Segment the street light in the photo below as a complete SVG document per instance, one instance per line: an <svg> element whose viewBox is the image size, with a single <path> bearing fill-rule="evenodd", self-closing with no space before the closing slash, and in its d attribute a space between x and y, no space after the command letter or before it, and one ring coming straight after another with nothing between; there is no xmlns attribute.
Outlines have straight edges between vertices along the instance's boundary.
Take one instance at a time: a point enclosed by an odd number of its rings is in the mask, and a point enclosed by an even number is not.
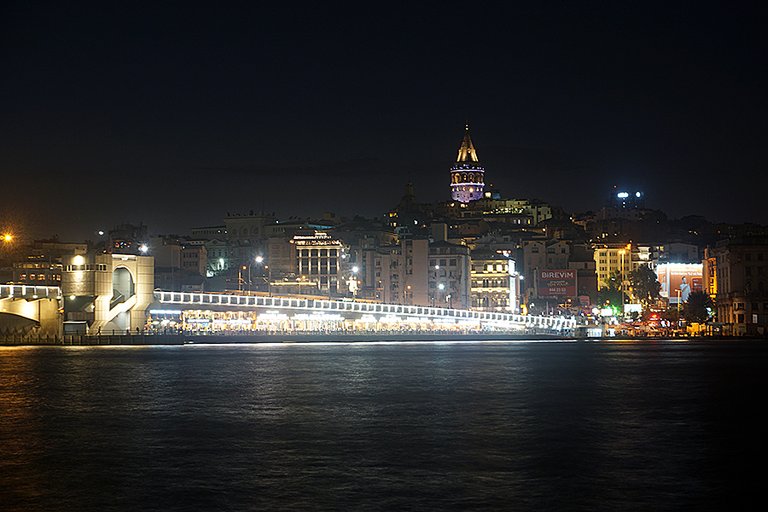
<svg viewBox="0 0 768 512"><path fill-rule="evenodd" d="M266 281L268 294L271 296L271 272L268 265L264 264L265 263L265 259L262 255L258 255L254 257L254 262L258 265L263 265L263 270L268 272L267 276L264 275L264 271L260 277ZM249 285L251 280L250 271L250 263L249 266Z"/></svg>
<svg viewBox="0 0 768 512"><path fill-rule="evenodd" d="M620 272L621 274L620 287L622 299L622 314L624 313L625 297L624 291L625 287L625 261L624 256L626 252L625 249L621 249L618 251L621 257L621 263Z"/></svg>
<svg viewBox="0 0 768 512"><path fill-rule="evenodd" d="M11 243L12 242L14 237L13 236L11 233L4 233L2 236L2 238L3 242L7 243Z"/></svg>
<svg viewBox="0 0 768 512"><path fill-rule="evenodd" d="M248 268L250 274L250 266L246 267L246 265L241 265L238 270L238 292L242 292L243 290L243 286L244 280L242 275L242 271L247 269Z"/></svg>
<svg viewBox="0 0 768 512"><path fill-rule="evenodd" d="M355 299L358 291L358 279L359 267L356 265L351 268L352 274L348 282L349 290L352 294Z"/></svg>

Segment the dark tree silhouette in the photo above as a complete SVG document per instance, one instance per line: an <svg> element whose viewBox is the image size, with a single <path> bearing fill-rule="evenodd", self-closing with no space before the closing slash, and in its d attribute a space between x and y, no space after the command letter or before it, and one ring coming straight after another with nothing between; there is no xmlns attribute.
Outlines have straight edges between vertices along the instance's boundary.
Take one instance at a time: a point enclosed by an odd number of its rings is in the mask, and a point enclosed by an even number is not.
<svg viewBox="0 0 768 512"><path fill-rule="evenodd" d="M704 292L697 291L690 294L688 300L684 305L683 315L686 320L691 323L704 323L710 318L710 314L708 310L714 307L713 300Z"/></svg>
<svg viewBox="0 0 768 512"><path fill-rule="evenodd" d="M609 277L608 281L604 283L606 286L598 290L598 303L604 305L604 304L619 305L623 304L621 285L621 273L615 270Z"/></svg>
<svg viewBox="0 0 768 512"><path fill-rule="evenodd" d="M653 303L659 298L659 294L661 287L656 273L649 266L641 266L630 273L630 283L632 287L634 295L646 306Z"/></svg>

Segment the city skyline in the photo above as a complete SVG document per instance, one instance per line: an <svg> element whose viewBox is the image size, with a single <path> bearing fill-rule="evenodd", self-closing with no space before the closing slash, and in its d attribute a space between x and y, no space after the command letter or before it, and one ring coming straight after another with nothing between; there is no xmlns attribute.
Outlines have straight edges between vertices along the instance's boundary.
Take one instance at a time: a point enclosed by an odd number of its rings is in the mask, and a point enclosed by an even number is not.
<svg viewBox="0 0 768 512"><path fill-rule="evenodd" d="M498 11L474 9L471 20L457 29L450 5L441 10L412 8L405 14L379 8L375 17L351 10L294 11L277 7L242 13L157 7L150 20L139 10L106 7L84 12L65 7L7 7L8 29L1 44L5 64L0 168L6 193L0 213L37 237L81 238L121 222L144 222L159 232L176 232L220 219L227 211L267 210L283 215L336 214L378 216L394 205L410 180L422 202L450 199L449 174L464 123L469 120L487 178L506 197L537 198L576 212L599 208L615 185L645 191L649 205L674 217L699 214L713 221L768 223L768 215L760 206L765 156L766 72L758 63L764 46L750 8L606 6L584 5L555 10L544 6ZM253 20L270 19L253 29Z"/></svg>

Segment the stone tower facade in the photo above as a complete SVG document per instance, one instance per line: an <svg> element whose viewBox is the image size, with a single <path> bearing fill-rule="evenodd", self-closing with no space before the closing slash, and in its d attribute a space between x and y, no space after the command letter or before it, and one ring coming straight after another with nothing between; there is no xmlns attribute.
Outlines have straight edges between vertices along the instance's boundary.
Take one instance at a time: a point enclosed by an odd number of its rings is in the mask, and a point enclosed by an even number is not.
<svg viewBox="0 0 768 512"><path fill-rule="evenodd" d="M468 203L482 198L484 189L484 168L480 165L477 154L471 139L468 125L466 125L464 137L460 146L456 163L451 167L451 185L452 199L464 203Z"/></svg>

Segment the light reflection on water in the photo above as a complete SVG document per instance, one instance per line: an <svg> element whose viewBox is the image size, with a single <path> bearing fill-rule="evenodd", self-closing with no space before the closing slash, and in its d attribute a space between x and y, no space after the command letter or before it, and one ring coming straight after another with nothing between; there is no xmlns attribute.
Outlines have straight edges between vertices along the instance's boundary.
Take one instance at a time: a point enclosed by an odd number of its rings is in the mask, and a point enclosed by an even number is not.
<svg viewBox="0 0 768 512"><path fill-rule="evenodd" d="M761 436L750 401L761 388L767 353L762 343L544 343L508 342L298 344L153 347L0 348L0 492L4 510L223 510L292 510L303 509L444 510L524 508L602 510L716 509L750 489L748 465Z"/></svg>

